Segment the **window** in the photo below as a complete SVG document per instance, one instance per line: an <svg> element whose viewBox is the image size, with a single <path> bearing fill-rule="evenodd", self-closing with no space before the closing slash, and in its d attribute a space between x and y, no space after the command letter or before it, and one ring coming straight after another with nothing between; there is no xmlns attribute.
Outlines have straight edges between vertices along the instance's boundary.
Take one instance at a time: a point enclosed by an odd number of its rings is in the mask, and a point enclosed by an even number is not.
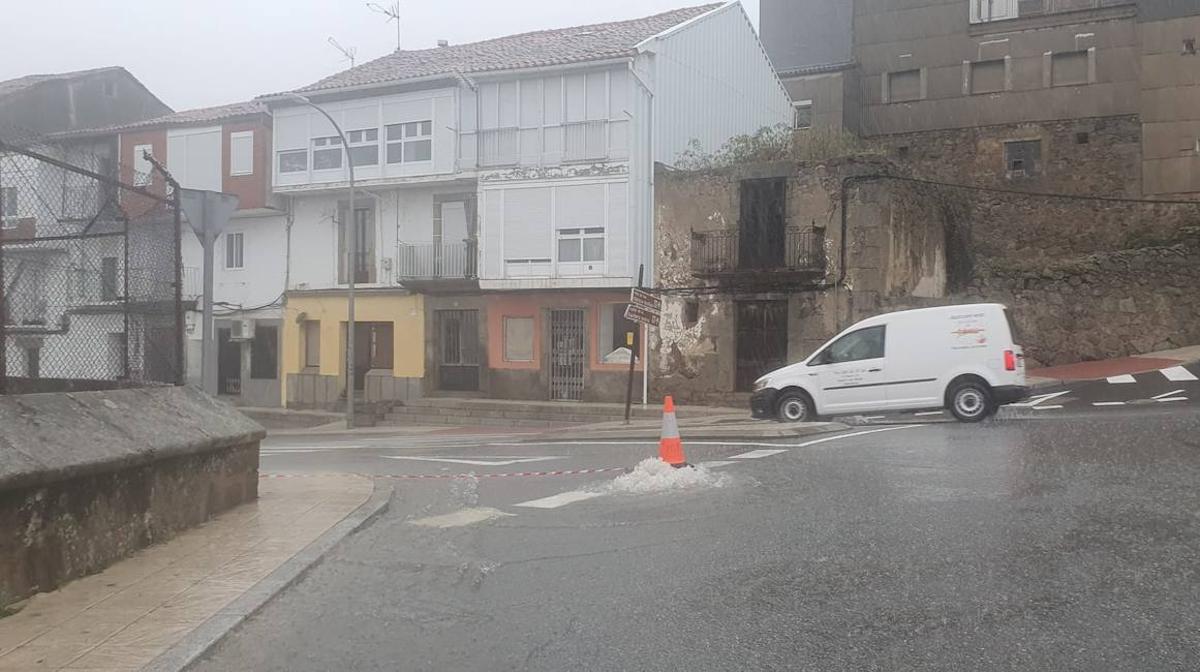
<svg viewBox="0 0 1200 672"><path fill-rule="evenodd" d="M359 283L374 283L376 278L375 259L375 214L373 204L369 202L365 203L356 200L355 209L356 256L354 282ZM344 224L347 219L347 203L343 202L339 204L338 233L338 283L347 283L350 263L348 229Z"/></svg>
<svg viewBox="0 0 1200 672"><path fill-rule="evenodd" d="M979 23L1014 18L1018 17L1018 0L969 0L969 19L971 23ZM1042 0L1019 0L1023 4L1034 2L1041 4Z"/></svg>
<svg viewBox="0 0 1200 672"><path fill-rule="evenodd" d="M638 324L625 318L625 311L628 304L604 304L600 306L600 318L598 340L600 362L605 364L620 363L628 363L632 350L628 343L629 334L636 334L639 328Z"/></svg>
<svg viewBox="0 0 1200 672"><path fill-rule="evenodd" d="M351 130L347 134L347 140L349 144L349 151L354 167L379 164L378 129Z"/></svg>
<svg viewBox="0 0 1200 672"><path fill-rule="evenodd" d="M303 172L308 170L308 154L307 150L294 150L279 152L279 172L284 173Z"/></svg>
<svg viewBox="0 0 1200 672"><path fill-rule="evenodd" d="M1034 176L1040 172L1041 154L1041 140L1025 140L1005 143L1005 155L1006 169L1010 177Z"/></svg>
<svg viewBox="0 0 1200 672"><path fill-rule="evenodd" d="M278 363L278 327L256 324L254 339L251 344L251 379L277 379Z"/></svg>
<svg viewBox="0 0 1200 672"><path fill-rule="evenodd" d="M1059 86L1081 85L1089 83L1089 52L1085 50L1057 53L1051 55L1051 86Z"/></svg>
<svg viewBox="0 0 1200 672"><path fill-rule="evenodd" d="M19 194L17 187L3 187L0 191L0 217L4 218L17 217L19 210L18 211L19 204L18 202Z"/></svg>
<svg viewBox="0 0 1200 672"><path fill-rule="evenodd" d="M863 329L847 334L835 341L813 360L810 365L823 365L882 358L885 352L885 326L877 326Z"/></svg>
<svg viewBox="0 0 1200 672"><path fill-rule="evenodd" d="M503 318L504 324L504 362L531 362L534 358L533 336L534 332L534 317L510 317L506 316Z"/></svg>
<svg viewBox="0 0 1200 672"><path fill-rule="evenodd" d="M115 257L105 257L101 259L101 301L115 301L118 297L117 285L118 279L118 259Z"/></svg>
<svg viewBox="0 0 1200 672"><path fill-rule="evenodd" d="M684 305L683 322L685 327L691 327L697 324L699 319L699 300L687 300Z"/></svg>
<svg viewBox="0 0 1200 672"><path fill-rule="evenodd" d="M307 368L319 368L320 364L320 321L312 320L307 320L302 323L303 353L303 366Z"/></svg>
<svg viewBox="0 0 1200 672"><path fill-rule="evenodd" d="M432 121L419 121L386 126L386 161L390 164L415 162L431 160L432 146Z"/></svg>
<svg viewBox="0 0 1200 672"><path fill-rule="evenodd" d="M1018 0L1018 6L1017 8L1019 16L1030 16L1044 13L1046 10L1045 4L1046 0Z"/></svg>
<svg viewBox="0 0 1200 672"><path fill-rule="evenodd" d="M798 101L793 104L794 112L794 129L808 129L812 127L813 111L813 105L811 100Z"/></svg>
<svg viewBox="0 0 1200 672"><path fill-rule="evenodd" d="M134 145L133 156L133 167L134 173L133 180L135 186L145 186L151 184L152 165L145 157L146 153L152 155L152 145L146 144Z"/></svg>
<svg viewBox="0 0 1200 672"><path fill-rule="evenodd" d="M1196 38L1184 38L1183 42L1182 55L1197 55Z"/></svg>
<svg viewBox="0 0 1200 672"><path fill-rule="evenodd" d="M338 169L342 167L342 155L341 140L339 136L318 137L312 140L313 152L313 170L321 170Z"/></svg>
<svg viewBox="0 0 1200 672"><path fill-rule="evenodd" d="M243 233L227 233L225 236L226 247L225 254L225 269L239 269L243 268L244 258L244 242Z"/></svg>
<svg viewBox="0 0 1200 672"><path fill-rule="evenodd" d="M888 99L884 102L902 102L920 100L922 96L922 73L920 69L913 69L903 71L888 73L886 78Z"/></svg>
<svg viewBox="0 0 1200 672"><path fill-rule="evenodd" d="M1002 59L975 62L971 64L970 81L970 93L979 94L999 92L1006 90L1006 61Z"/></svg>
<svg viewBox="0 0 1200 672"><path fill-rule="evenodd" d="M558 262L598 262L604 260L604 228L572 229L563 229L558 232Z"/></svg>
<svg viewBox="0 0 1200 672"><path fill-rule="evenodd" d="M230 133L230 176L252 175L254 171L254 132L250 131Z"/></svg>

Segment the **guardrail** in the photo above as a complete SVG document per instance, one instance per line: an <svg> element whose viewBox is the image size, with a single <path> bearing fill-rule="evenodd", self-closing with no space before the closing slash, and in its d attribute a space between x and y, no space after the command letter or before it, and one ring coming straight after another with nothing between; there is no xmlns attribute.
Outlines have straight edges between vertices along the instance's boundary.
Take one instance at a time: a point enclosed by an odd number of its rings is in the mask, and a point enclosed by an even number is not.
<svg viewBox="0 0 1200 672"><path fill-rule="evenodd" d="M472 279L477 277L477 246L475 241L464 241L457 243L416 243L402 242L397 245L396 263L397 267L397 278L425 279Z"/></svg>

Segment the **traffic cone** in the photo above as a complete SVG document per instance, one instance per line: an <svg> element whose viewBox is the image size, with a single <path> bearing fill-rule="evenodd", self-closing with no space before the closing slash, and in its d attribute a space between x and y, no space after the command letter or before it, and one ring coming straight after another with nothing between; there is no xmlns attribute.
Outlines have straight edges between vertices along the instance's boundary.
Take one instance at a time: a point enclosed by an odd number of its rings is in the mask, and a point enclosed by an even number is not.
<svg viewBox="0 0 1200 672"><path fill-rule="evenodd" d="M666 396L664 401L663 420L660 442L660 459L674 467L679 468L687 465L678 428L672 396Z"/></svg>

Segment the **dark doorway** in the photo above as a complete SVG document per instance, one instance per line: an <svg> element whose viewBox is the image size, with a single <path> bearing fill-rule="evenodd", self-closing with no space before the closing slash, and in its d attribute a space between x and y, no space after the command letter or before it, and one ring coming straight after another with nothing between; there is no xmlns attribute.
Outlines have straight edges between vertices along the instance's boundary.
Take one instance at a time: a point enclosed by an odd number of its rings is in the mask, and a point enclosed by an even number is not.
<svg viewBox="0 0 1200 672"><path fill-rule="evenodd" d="M788 341L787 324L788 306L787 301L741 301L737 303L735 343L736 355L735 390L741 392L751 391L755 380L770 371L786 365Z"/></svg>
<svg viewBox="0 0 1200 672"><path fill-rule="evenodd" d="M743 180L740 185L739 244L738 269L769 269L783 266L786 244L786 178L781 178Z"/></svg>
<svg viewBox="0 0 1200 672"><path fill-rule="evenodd" d="M230 328L217 328L218 344L218 394L241 395L241 343L230 339Z"/></svg>
<svg viewBox="0 0 1200 672"><path fill-rule="evenodd" d="M586 361L584 311L579 309L551 311L551 333L550 366L551 400L581 401L584 381L584 367Z"/></svg>
<svg viewBox="0 0 1200 672"><path fill-rule="evenodd" d="M439 389L450 391L478 391L479 385L480 343L478 325L478 312L474 310L437 310L436 314L438 333L438 377Z"/></svg>
<svg viewBox="0 0 1200 672"><path fill-rule="evenodd" d="M391 370L393 366L393 322L355 322L354 389L358 391L364 390L367 373L372 370Z"/></svg>

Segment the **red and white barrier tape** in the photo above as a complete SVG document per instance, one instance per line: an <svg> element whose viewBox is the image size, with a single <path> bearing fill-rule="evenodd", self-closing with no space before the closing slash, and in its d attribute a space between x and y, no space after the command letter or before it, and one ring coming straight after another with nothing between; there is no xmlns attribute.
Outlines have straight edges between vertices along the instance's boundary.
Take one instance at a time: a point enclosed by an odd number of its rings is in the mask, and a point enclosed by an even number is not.
<svg viewBox="0 0 1200 672"><path fill-rule="evenodd" d="M526 477L568 476L621 472L628 472L626 467L608 467L603 468L545 471L534 471L503 473L479 473L435 474L373 474L338 472L334 473L260 473L260 479L299 478L311 478L337 476L354 476L368 478L381 478L397 480L438 480L468 478L488 479L493 478Z"/></svg>

